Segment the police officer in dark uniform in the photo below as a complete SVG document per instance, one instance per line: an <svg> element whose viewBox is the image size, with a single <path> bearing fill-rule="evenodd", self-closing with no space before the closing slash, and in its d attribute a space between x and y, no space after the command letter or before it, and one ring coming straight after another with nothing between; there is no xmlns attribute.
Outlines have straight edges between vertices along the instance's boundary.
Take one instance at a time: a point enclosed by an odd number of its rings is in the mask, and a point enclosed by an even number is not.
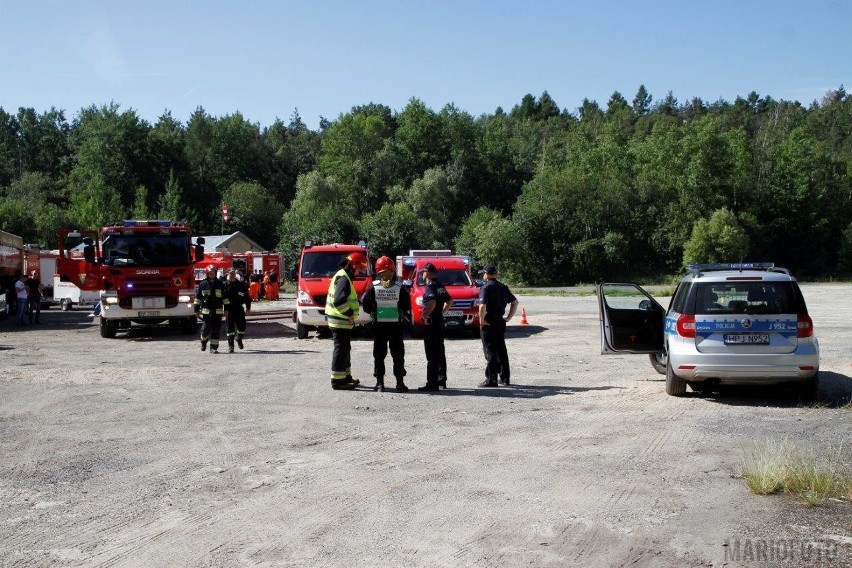
<svg viewBox="0 0 852 568"><path fill-rule="evenodd" d="M228 352L233 354L235 341L240 350L244 349L243 339L246 329L246 321L245 316L250 312L251 306L251 298L248 292L248 288L242 280L237 279L236 269L230 268L228 272L225 288L229 308L227 312L227 328Z"/></svg>
<svg viewBox="0 0 852 568"><path fill-rule="evenodd" d="M495 265L487 264L480 272L484 277L486 281L480 290L479 301L479 314L481 338L486 361L485 380L478 386L483 387L498 387L498 378L501 384L508 386L510 382L510 371L508 355L505 340L506 323L513 317L517 308L518 301L506 285L497 280L497 270ZM510 308L508 314L505 313L507 304Z"/></svg>
<svg viewBox="0 0 852 568"><path fill-rule="evenodd" d="M199 283L196 290L195 309L196 315L202 319L201 340L201 350L206 351L208 340L210 344L210 353L218 353L218 347L220 335L222 316L227 316L229 301L225 293L225 288L223 282L217 278L217 268L211 264L206 267L206 278Z"/></svg>
<svg viewBox="0 0 852 568"><path fill-rule="evenodd" d="M445 288L437 279L437 270L434 264L428 262L424 267L422 275L426 281L427 285L423 297L422 323L424 324L424 345L427 361L427 384L417 389L421 391L433 392L439 390L439 386L446 388L447 372L446 359L444 345L444 312L452 306L452 300Z"/></svg>

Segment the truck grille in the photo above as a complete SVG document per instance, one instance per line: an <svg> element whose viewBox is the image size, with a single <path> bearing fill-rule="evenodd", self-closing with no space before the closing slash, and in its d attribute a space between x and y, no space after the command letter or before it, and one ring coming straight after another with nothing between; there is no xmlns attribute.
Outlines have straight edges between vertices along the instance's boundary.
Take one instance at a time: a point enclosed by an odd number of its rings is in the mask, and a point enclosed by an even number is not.
<svg viewBox="0 0 852 568"><path fill-rule="evenodd" d="M465 299L457 300L453 299L453 304L451 309L469 309L473 307L474 299Z"/></svg>

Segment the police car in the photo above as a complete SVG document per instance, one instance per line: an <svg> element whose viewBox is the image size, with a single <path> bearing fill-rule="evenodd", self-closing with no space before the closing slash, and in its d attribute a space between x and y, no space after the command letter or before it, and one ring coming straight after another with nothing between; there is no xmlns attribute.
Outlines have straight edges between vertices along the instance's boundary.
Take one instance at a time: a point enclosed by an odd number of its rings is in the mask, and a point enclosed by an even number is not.
<svg viewBox="0 0 852 568"><path fill-rule="evenodd" d="M598 287L602 354L621 353L648 353L655 370L666 376L666 393L677 396L685 394L687 386L708 393L721 384L747 384L756 385L796 383L803 399L815 399L818 391L819 347L800 287L789 270L766 263L689 265L666 310L641 287L633 283L600 283Z"/></svg>

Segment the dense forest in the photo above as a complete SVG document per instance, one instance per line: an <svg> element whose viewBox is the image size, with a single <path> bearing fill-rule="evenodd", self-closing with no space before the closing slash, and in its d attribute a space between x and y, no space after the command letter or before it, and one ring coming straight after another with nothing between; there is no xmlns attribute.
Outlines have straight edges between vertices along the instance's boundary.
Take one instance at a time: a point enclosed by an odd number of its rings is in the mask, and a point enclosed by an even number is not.
<svg viewBox="0 0 852 568"><path fill-rule="evenodd" d="M841 87L808 106L751 93L732 102L677 101L671 93L656 102L642 85L631 101L615 91L604 108L588 98L573 113L560 108L546 92L537 98L527 94L513 109L475 117L451 104L436 112L414 97L399 113L381 104L358 105L332 122L323 118L317 131L307 128L297 112L264 128L238 113L215 118L199 107L184 124L166 111L153 125L115 103L81 109L69 122L64 110L0 109L0 228L52 249L59 227L93 228L119 219L187 219L196 234L220 234L222 202L229 205L231 219L224 232L241 230L263 246L280 251L292 264L303 242L369 242L375 254L397 255L411 248L449 248L499 265L506 279L518 283L549 285L678 273L686 261L772 261L808 278L852 275L852 97Z"/></svg>

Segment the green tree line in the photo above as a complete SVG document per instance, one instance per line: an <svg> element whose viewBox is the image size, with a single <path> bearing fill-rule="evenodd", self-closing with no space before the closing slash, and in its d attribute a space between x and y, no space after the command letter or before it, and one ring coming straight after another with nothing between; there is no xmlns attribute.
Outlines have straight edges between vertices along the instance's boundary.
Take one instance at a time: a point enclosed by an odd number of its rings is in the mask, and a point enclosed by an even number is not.
<svg viewBox="0 0 852 568"><path fill-rule="evenodd" d="M218 234L221 224L220 204L229 204L231 220L225 232L241 230L266 248L280 250L288 264L295 262L303 242L368 242L377 254L398 255L412 248L449 248L499 265L505 277L520 284L549 285L676 273L688 262L753 260L772 261L806 277L852 275L852 97L840 86L809 106L751 93L732 102L677 101L670 93L657 102L641 85L631 101L615 91L604 107L587 98L574 113L560 108L548 93L524 96L513 108L475 117L451 104L436 111L414 97L400 112L376 103L356 106L332 122L323 118L317 131L308 128L297 112L264 128L237 113L215 118L199 107L184 124L167 111L153 124L115 103L81 109L70 121L63 110L21 108L14 114L0 109L0 228L53 248L58 227L94 227L125 218L187 219L196 234Z"/></svg>

